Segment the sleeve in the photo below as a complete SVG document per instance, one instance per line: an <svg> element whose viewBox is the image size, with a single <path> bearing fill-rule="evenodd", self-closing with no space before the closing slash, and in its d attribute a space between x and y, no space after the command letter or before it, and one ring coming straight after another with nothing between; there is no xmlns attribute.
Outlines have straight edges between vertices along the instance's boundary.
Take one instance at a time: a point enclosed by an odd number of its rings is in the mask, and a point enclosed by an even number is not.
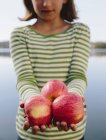
<svg viewBox="0 0 106 140"><path fill-rule="evenodd" d="M17 80L16 88L17 88L19 95L20 100L24 101L24 102L31 97L34 96L38 95L40 91L37 85L37 83L33 73L32 67L28 52L26 42L26 37L24 31L20 28L16 28L16 30L15 28L11 34L9 48L10 46L10 52L13 63L15 69Z"/></svg>
<svg viewBox="0 0 106 140"><path fill-rule="evenodd" d="M87 70L89 57L90 51L90 31L88 26L84 24L80 23L76 31L75 44L74 49L73 47L73 51L72 60L70 66L69 74L67 78L66 85L67 83L68 91L70 92L74 92L82 96L84 96L85 91L87 87L87 78L86 74Z"/></svg>

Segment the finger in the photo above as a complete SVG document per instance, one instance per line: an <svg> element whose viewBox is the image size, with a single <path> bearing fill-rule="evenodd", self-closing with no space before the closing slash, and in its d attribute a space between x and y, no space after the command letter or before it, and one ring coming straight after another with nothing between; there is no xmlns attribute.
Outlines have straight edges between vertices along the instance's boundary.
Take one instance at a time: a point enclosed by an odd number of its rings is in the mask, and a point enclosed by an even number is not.
<svg viewBox="0 0 106 140"><path fill-rule="evenodd" d="M33 134L36 134L39 130L40 129L39 126L36 125L32 127L32 130Z"/></svg>
<svg viewBox="0 0 106 140"><path fill-rule="evenodd" d="M25 121L29 121L28 116L26 115L24 116L25 120Z"/></svg>
<svg viewBox="0 0 106 140"><path fill-rule="evenodd" d="M46 126L45 125L41 125L40 130L42 131L40 132L45 132L46 130Z"/></svg>
<svg viewBox="0 0 106 140"><path fill-rule="evenodd" d="M59 131L61 131L62 130L60 122L56 122L56 125Z"/></svg>
<svg viewBox="0 0 106 140"><path fill-rule="evenodd" d="M69 128L66 122L62 121L61 124L61 126L64 131L68 131L69 129Z"/></svg>
<svg viewBox="0 0 106 140"><path fill-rule="evenodd" d="M84 108L88 108L87 107L84 103Z"/></svg>
<svg viewBox="0 0 106 140"><path fill-rule="evenodd" d="M24 108L24 102L21 101L19 104L21 108Z"/></svg>
<svg viewBox="0 0 106 140"><path fill-rule="evenodd" d="M30 128L30 124L29 121L25 121L23 128L24 130L28 130Z"/></svg>
<svg viewBox="0 0 106 140"><path fill-rule="evenodd" d="M85 101L85 99L82 95L82 99L84 103Z"/></svg>
<svg viewBox="0 0 106 140"><path fill-rule="evenodd" d="M83 116L84 121L85 120L87 119L87 115L85 113Z"/></svg>
<svg viewBox="0 0 106 140"><path fill-rule="evenodd" d="M76 131L77 128L76 124L71 124L70 127L73 131Z"/></svg>
<svg viewBox="0 0 106 140"><path fill-rule="evenodd" d="M51 129L52 128L52 124L49 124L48 127L49 128Z"/></svg>

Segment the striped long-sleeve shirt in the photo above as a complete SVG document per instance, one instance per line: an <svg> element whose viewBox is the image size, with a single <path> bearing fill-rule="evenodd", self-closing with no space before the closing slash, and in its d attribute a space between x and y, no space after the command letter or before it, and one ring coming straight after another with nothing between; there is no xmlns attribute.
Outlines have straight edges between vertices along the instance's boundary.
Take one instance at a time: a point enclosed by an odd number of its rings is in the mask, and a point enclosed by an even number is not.
<svg viewBox="0 0 106 140"><path fill-rule="evenodd" d="M11 55L15 69L17 78L17 89L19 93L19 100L25 101L30 97L39 95L41 89L47 81L53 79L57 79L62 81L66 84L69 91L75 92L80 95L84 96L85 90L87 86L87 79L86 74L89 56L90 44L90 34L88 26L82 23L72 23L73 26L69 28L63 32L55 34L49 35L43 35L36 32L31 26L19 27L17 28L11 33L10 46ZM25 120L24 115L25 117L24 110L19 107L16 119L16 127L18 135L22 138L28 140L78 140L84 135L86 126L86 117L79 123L77 125L77 130L75 131L70 130L66 132L64 131L59 131L55 126L51 129L47 129L45 133L39 131L36 135L32 134L32 130L30 129L27 131L23 130L23 125Z"/></svg>

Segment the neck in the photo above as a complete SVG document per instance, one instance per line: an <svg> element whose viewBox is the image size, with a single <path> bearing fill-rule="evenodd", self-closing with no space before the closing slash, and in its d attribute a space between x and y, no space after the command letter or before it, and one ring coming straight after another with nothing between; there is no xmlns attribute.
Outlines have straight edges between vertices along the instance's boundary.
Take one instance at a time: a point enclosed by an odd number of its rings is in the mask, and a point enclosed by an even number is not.
<svg viewBox="0 0 106 140"><path fill-rule="evenodd" d="M68 27L69 29L70 24L66 23L64 20L60 19L53 21L54 20L50 21L46 21L42 20L44 21L38 19L37 21L33 26L33 27L38 33L47 35L52 33L52 34L61 32L67 29Z"/></svg>
<svg viewBox="0 0 106 140"><path fill-rule="evenodd" d="M64 20L60 18L61 19L56 20L46 21L43 20L43 21L39 19L37 21L35 24L36 27L42 27L46 29L52 29L52 30L64 25L65 24Z"/></svg>

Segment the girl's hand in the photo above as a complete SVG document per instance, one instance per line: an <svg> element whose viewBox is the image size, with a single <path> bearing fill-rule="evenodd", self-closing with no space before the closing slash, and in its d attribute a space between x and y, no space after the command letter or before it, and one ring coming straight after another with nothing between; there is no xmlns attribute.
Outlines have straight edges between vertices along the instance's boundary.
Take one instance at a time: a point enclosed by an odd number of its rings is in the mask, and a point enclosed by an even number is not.
<svg viewBox="0 0 106 140"><path fill-rule="evenodd" d="M46 131L47 127L50 128L52 127L51 124L47 126L46 125L42 125L40 126L36 125L32 127L32 133L35 134L39 131L44 132ZM26 116L25 118L25 122L23 128L25 130L27 130L31 127L29 122Z"/></svg>
<svg viewBox="0 0 106 140"><path fill-rule="evenodd" d="M39 131L44 132L46 131L47 127L50 128L53 126L50 124L48 126L44 125L40 126L36 125L32 127L30 124L29 120L28 120L27 116L25 116L25 120L24 124L23 129L27 131L31 126L32 128L32 133L35 134ZM22 101L20 104L20 107L24 109L24 103Z"/></svg>
<svg viewBox="0 0 106 140"><path fill-rule="evenodd" d="M71 125L67 124L68 123L63 121L61 122L56 122L56 125L58 129L58 130L62 131L60 130L68 131L70 129L74 131L76 131L77 127L75 124L69 124Z"/></svg>
<svg viewBox="0 0 106 140"><path fill-rule="evenodd" d="M67 122L63 121L61 122L53 120L54 127L55 125L58 129L60 131L65 130L63 131L68 131L70 129L74 131L78 130L77 129L77 125L75 124L67 124ZM85 102L85 98L83 96L82 98L83 102ZM86 105L82 106L85 108L86 108Z"/></svg>
<svg viewBox="0 0 106 140"><path fill-rule="evenodd" d="M56 126L60 132L61 131L63 130L64 131L68 131L70 129L74 131L76 131L77 127L75 124L67 124L67 122L63 121L62 122L56 121L58 122L53 121L54 126Z"/></svg>

